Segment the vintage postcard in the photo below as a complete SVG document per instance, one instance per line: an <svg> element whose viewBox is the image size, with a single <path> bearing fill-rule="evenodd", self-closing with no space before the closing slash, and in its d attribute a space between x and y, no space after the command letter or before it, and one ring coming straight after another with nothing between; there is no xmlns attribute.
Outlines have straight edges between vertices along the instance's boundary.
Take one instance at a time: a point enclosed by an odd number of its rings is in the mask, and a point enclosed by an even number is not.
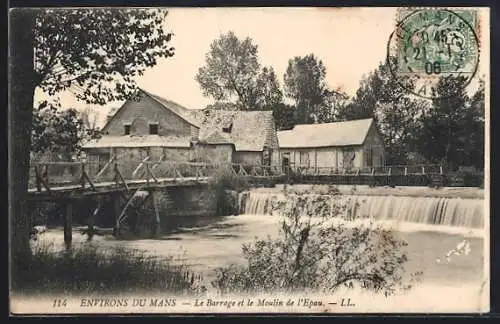
<svg viewBox="0 0 500 324"><path fill-rule="evenodd" d="M489 8L371 7L323 8L20 8L9 11L9 106L10 314L269 313L482 313L490 311L489 165L490 27Z"/></svg>

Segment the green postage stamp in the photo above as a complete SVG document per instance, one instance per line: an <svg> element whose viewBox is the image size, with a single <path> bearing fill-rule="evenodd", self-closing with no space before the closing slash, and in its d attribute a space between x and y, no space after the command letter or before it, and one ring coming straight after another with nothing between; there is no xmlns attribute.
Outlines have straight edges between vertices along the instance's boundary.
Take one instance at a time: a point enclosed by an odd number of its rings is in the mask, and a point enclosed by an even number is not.
<svg viewBox="0 0 500 324"><path fill-rule="evenodd" d="M463 9L453 10L438 8L409 10L405 8L398 11L398 22L396 28L389 41L388 48L388 59L391 71L400 84L408 90L421 97L430 98L442 97L444 95L438 93L436 88L439 81L442 77L452 76L464 78L463 86L468 85L476 73L479 64L480 46L478 35L481 30L476 11L472 9Z"/></svg>

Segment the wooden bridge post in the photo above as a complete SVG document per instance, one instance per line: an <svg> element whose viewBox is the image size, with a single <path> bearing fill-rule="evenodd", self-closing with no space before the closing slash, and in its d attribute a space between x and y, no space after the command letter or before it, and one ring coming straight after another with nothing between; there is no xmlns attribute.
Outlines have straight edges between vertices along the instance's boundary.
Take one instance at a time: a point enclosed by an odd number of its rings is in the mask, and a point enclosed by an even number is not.
<svg viewBox="0 0 500 324"><path fill-rule="evenodd" d="M118 220L119 217L121 213L120 204L120 195L118 194L114 195L112 195L114 211L115 217L115 221ZM119 226L115 226L113 232L114 236L118 237L120 234L120 230Z"/></svg>
<svg viewBox="0 0 500 324"><path fill-rule="evenodd" d="M159 212L158 195L158 191L153 189L152 191L153 205L155 216L154 228L153 235L156 239L160 236L161 232L161 225Z"/></svg>
<svg viewBox="0 0 500 324"><path fill-rule="evenodd" d="M66 247L70 247L72 242L72 217L73 201L69 200L68 200L64 203L66 203L66 208L64 218L64 241L66 245Z"/></svg>
<svg viewBox="0 0 500 324"><path fill-rule="evenodd" d="M93 237L95 233L94 224L95 226L96 219L97 217L102 204L102 202L101 198L98 198L98 202L96 207L91 215L87 220L87 235L89 240L91 240Z"/></svg>

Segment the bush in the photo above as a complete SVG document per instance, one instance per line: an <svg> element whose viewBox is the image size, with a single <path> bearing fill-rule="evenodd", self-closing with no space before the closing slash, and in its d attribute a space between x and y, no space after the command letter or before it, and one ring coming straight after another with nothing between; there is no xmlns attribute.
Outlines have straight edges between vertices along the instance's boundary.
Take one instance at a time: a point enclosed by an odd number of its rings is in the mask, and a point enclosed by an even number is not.
<svg viewBox="0 0 500 324"><path fill-rule="evenodd" d="M343 214L348 203L340 203L340 193L333 197L339 198L331 200L333 190L327 195L285 194L285 199L274 204L273 213L279 212L283 217L279 237L275 238L257 239L253 242L243 245L243 254L247 264L243 266L234 265L216 270L216 279L211 282L219 293L292 292L319 291L332 292L341 287L358 287L390 295L401 289L410 289L413 282L403 283L404 267L407 257L403 250L406 242L397 240L390 231L371 226L348 227L340 223L333 223L331 219ZM420 274L416 274L417 280Z"/></svg>
<svg viewBox="0 0 500 324"><path fill-rule="evenodd" d="M243 177L234 174L231 169L231 165L219 165L215 171L213 179L209 184L216 190L217 208L217 215L222 216L230 215L235 213L236 207L236 201L229 201L232 199L228 199L228 192L231 191L240 192L246 190L250 187L248 180Z"/></svg>
<svg viewBox="0 0 500 324"><path fill-rule="evenodd" d="M451 172L445 175L445 184L448 186L458 186L473 187L477 187L484 188L484 172L476 172L464 170L464 171Z"/></svg>
<svg viewBox="0 0 500 324"><path fill-rule="evenodd" d="M12 279L12 287L15 292L30 293L74 293L78 294L87 293L104 293L152 291L163 292L188 293L195 293L205 289L201 284L201 276L189 271L186 266L173 264L172 259L160 260L138 251L123 248L111 249L100 249L94 245L87 245L58 252L53 250L50 245L43 245L35 248L30 259L24 260L15 266Z"/></svg>

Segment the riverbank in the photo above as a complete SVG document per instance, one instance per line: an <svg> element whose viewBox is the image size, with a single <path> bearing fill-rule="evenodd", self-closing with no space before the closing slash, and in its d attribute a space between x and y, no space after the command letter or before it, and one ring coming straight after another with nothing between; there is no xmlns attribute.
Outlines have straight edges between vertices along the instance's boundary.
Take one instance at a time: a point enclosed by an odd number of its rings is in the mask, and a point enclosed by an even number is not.
<svg viewBox="0 0 500 324"><path fill-rule="evenodd" d="M252 240L257 236L263 238L268 235L273 236L278 234L280 222L279 217L264 215L241 215L222 217L204 226L181 227L177 232L162 236L158 239L125 240L118 240L111 236L95 236L93 242L86 242L86 235L74 235L73 244L97 244L102 249L119 247L135 250L143 251L149 255L161 258L173 257L174 261L187 265L194 271L202 274L206 285L213 279L213 273L216 268L244 262L242 254L241 245ZM393 229L395 235L408 242L407 251L409 259L407 266L407 273L423 271L423 282L429 284L447 284L478 283L483 279L484 261L484 230L399 222L379 222L379 225ZM37 244L46 244L52 242L55 247L64 248L62 229L52 229L41 235ZM452 256L450 260L446 260L446 254L465 239L470 243L471 251L470 255ZM351 222L351 226L356 226L360 224Z"/></svg>

